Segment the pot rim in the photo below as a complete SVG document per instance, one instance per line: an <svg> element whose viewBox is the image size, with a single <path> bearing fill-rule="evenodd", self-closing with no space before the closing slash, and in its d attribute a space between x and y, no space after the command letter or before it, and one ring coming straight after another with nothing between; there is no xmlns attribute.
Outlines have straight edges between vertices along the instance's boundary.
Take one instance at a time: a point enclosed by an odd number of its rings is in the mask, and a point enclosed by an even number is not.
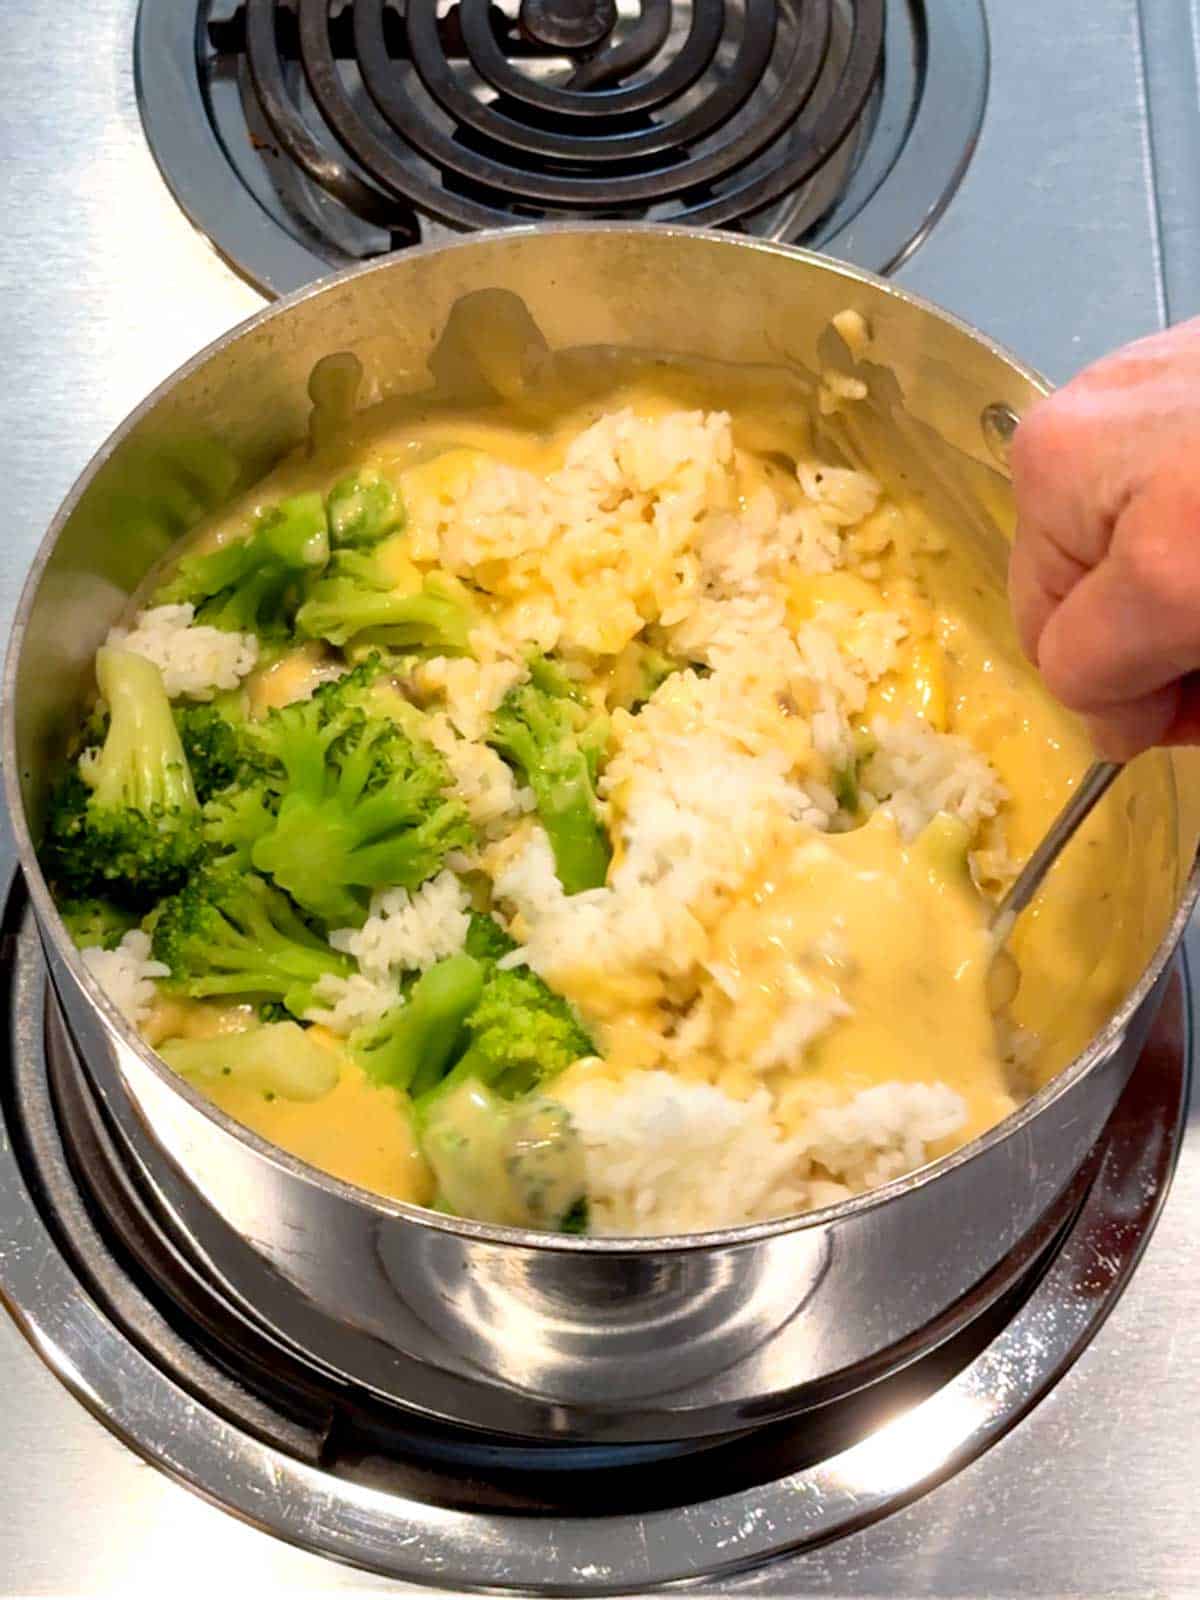
<svg viewBox="0 0 1200 1600"><path fill-rule="evenodd" d="M613 222L541 224L478 231L449 242L431 243L322 277L242 319L171 372L116 426L83 469L54 516L29 569L14 617L0 691L2 697L4 792L19 861L43 938L98 1014L112 1043L131 1052L166 1086L225 1133L286 1174L387 1219L400 1220L478 1242L571 1254L638 1255L746 1245L839 1222L882 1206L899 1195L933 1182L1025 1128L1114 1049L1130 1020L1162 974L1186 926L1200 891L1200 859L1193 863L1174 917L1144 972L1100 1033L1044 1087L1001 1121L964 1146L881 1187L818 1210L730 1228L663 1236L576 1237L475 1221L384 1197L321 1171L273 1145L226 1114L167 1066L127 1023L85 967L52 900L33 845L17 775L15 690L25 633L41 580L61 533L96 475L128 436L181 383L253 329L289 314L294 307L358 278L399 269L408 260L545 234L648 234L740 251L749 250L801 262L879 291L956 329L990 352L1044 396L1053 387L1042 374L962 318L876 274L797 246L666 224Z"/></svg>

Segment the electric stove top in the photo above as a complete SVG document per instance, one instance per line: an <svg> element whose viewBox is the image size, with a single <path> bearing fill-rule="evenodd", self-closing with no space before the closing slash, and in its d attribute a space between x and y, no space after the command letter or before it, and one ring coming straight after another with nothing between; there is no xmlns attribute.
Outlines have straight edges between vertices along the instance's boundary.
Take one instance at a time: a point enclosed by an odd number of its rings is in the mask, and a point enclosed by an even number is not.
<svg viewBox="0 0 1200 1600"><path fill-rule="evenodd" d="M62 494L113 424L183 358L273 295L340 264L486 220L572 215L678 216L810 243L896 277L979 325L1057 380L1122 340L1200 311L1200 112L1197 107L1197 12L1184 0L834 0L680 6L610 0L396 6L369 0L145 0L95 0L86 7L8 0L0 121L9 202L0 253L5 322L5 539L0 549L0 629L6 629L27 564ZM1006 1320L933 1382L932 1401L1025 1329L1002 1437L910 1505L902 1503L955 1461L952 1421L919 1407L874 1458L837 1467L783 1450L776 1470L743 1465L736 1494L692 1464L693 1502L595 1528L582 1587L605 1588L603 1567L636 1587L666 1573L656 1550L709 1551L705 1591L840 1596L1086 1596L1200 1592L1194 1485L1200 1466L1200 1281L1191 1220L1200 1212L1200 1155L1174 1131L1152 1157L1153 1183L1087 1191L1117 1206L1108 1232L1077 1228ZM333 1550L317 1502L279 1437L256 1477L212 1447L192 1495L104 1430L89 1408L146 1442L155 1373L87 1341L84 1290L31 1263L6 1195L1 1270L21 1269L40 1314L28 1331L61 1368L69 1328L86 1329L63 1385L6 1319L0 1319L0 1594L388 1591L398 1584L273 1539L216 1507L221 1504L302 1544ZM510 1515L468 1536L461 1509L428 1490L419 1519L362 1528L387 1547L376 1563L419 1584L501 1581L503 1562L543 1582L568 1542L556 1513ZM1027 1314L1064 1260L1112 1314L1065 1376L1077 1345ZM1174 1045L1136 1081L1159 1107L1187 1091L1179 1020ZM219 1438L185 1386L177 1438ZM1176 1154L1171 1198L1127 1290L1114 1294L1147 1234ZM806 1542L815 1546L744 1574L738 1563ZM348 1502L376 1506L369 1481ZM475 1566L454 1562L477 1539ZM618 101L633 83L645 104Z"/></svg>

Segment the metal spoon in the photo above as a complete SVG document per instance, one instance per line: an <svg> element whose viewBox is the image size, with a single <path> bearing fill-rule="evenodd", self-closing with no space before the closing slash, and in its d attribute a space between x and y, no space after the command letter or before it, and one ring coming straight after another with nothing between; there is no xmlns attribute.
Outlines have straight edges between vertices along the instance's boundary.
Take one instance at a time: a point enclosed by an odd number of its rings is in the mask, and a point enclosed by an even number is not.
<svg viewBox="0 0 1200 1600"><path fill-rule="evenodd" d="M1123 769L1123 764L1097 761L1090 766L1078 786L1060 812L1006 894L996 907L991 920L991 929L997 948L1005 942L1017 917L1029 904L1062 851Z"/></svg>

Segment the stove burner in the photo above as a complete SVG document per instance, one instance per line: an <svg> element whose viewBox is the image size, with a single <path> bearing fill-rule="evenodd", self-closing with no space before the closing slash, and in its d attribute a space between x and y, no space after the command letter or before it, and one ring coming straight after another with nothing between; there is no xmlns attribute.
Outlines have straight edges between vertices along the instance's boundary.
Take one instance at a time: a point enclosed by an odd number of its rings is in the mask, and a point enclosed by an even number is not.
<svg viewBox="0 0 1200 1600"><path fill-rule="evenodd" d="M518 16L519 26L527 38L536 43L569 52L590 51L609 40L619 19L615 0L560 0L552 6L543 0L522 0Z"/></svg>
<svg viewBox="0 0 1200 1600"><path fill-rule="evenodd" d="M833 66L832 0L699 0L677 17L666 0L648 0L618 37L616 0L524 0L515 22L488 0L460 0L440 17L434 0L410 0L386 36L387 0L355 0L349 27L334 28L327 0L247 0L224 35L242 25L246 65L264 117L283 149L312 177L360 213L376 219L391 202L412 203L451 226L496 226L521 217L566 218L599 213L718 224L738 221L791 193L828 160L851 134L880 71L883 45L883 0L854 0L843 61ZM287 65L294 53L319 116L369 180L347 184L345 167L316 152L297 84L289 83ZM510 42L523 34L528 46L517 58Z"/></svg>
<svg viewBox="0 0 1200 1600"><path fill-rule="evenodd" d="M137 30L138 87L150 145L180 202L235 266L269 290L290 288L328 269L458 230L543 220L626 219L722 226L829 247L872 268L888 269L924 235L958 181L979 130L987 71L986 30L976 0L503 0L201 0L198 27L185 16L187 6L142 5ZM856 239L853 223L876 200L879 227ZM287 235L291 249L261 237L273 224Z"/></svg>

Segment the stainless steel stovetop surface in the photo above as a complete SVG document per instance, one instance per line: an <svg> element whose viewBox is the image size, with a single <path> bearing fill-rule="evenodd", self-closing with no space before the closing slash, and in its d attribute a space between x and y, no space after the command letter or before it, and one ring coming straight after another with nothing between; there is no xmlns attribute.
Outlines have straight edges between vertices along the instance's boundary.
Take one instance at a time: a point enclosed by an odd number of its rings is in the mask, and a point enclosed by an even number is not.
<svg viewBox="0 0 1200 1600"><path fill-rule="evenodd" d="M6 0L0 72L0 145L7 201L0 250L2 480L6 518L0 549L0 637L6 633L26 567L56 505L89 455L126 412L182 359L262 303L206 247L168 198L141 135L131 66L135 1ZM898 276L963 315L1059 380L1113 344L1200 311L1200 116L1197 100L1200 0L987 0L993 50L991 92L981 143L961 189L934 233ZM1200 1596L1200 1354L1199 1137L1192 1131L1163 1220L1130 1289L1085 1357L1038 1409L983 1459L906 1511L824 1550L721 1585L721 1592L847 1597ZM68 1397L7 1321L0 1325L0 1595L386 1592L398 1586L289 1549L237 1523L137 1461ZM1200 936L1192 933L1192 973L1200 972ZM149 0L156 5L193 7L196 0Z"/></svg>

